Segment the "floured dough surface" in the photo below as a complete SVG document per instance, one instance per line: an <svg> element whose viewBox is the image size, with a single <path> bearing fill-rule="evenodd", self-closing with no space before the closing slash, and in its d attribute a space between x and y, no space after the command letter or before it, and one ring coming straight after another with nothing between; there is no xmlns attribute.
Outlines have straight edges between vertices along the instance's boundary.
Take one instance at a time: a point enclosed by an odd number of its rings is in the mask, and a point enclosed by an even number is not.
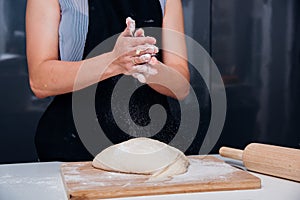
<svg viewBox="0 0 300 200"><path fill-rule="evenodd" d="M147 138L135 138L122 143L111 146L105 149L96 156L91 164L96 168L102 169L108 171L127 173L152 175L153 177L160 178L171 177L175 175L181 174L186 172L189 164L189 161L183 153L177 149L159 141Z"/></svg>

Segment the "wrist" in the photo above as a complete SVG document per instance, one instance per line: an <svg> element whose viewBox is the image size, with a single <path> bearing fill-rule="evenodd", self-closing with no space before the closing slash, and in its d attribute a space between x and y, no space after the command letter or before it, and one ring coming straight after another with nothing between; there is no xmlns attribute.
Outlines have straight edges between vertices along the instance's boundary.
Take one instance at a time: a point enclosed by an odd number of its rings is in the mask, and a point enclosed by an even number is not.
<svg viewBox="0 0 300 200"><path fill-rule="evenodd" d="M110 76L115 76L123 73L121 69L123 69L117 64L116 59L114 55L114 52L110 51L112 52L108 52L107 55L109 59L109 62L107 66L106 73Z"/></svg>

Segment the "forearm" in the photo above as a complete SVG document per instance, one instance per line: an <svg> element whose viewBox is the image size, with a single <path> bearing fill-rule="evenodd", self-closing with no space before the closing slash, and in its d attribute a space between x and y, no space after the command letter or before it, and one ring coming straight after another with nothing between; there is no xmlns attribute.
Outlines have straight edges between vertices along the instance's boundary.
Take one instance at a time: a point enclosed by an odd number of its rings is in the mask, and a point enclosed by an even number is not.
<svg viewBox="0 0 300 200"><path fill-rule="evenodd" d="M173 97L180 100L185 98L188 95L190 87L190 76L187 61L187 55L185 39L184 30L184 24L182 6L181 0L166 0L165 14L163 19L162 32L162 43L163 55L162 59L163 63L159 62L154 67L158 71L157 75L147 77L147 82L153 89L162 94Z"/></svg>
<svg viewBox="0 0 300 200"><path fill-rule="evenodd" d="M190 82L190 75L188 70L187 69L180 66L168 66L160 62L157 63L157 64L153 66L158 72L157 74L153 76L149 76L147 80L148 85L153 89L162 94L181 100L185 98L189 93L190 85L189 80Z"/></svg>
<svg viewBox="0 0 300 200"><path fill-rule="evenodd" d="M33 91L37 97L42 98L49 96L52 96L70 92L84 88L91 85L108 78L120 74L116 67L113 66L111 53L106 53L93 58L82 61L75 62L71 62L55 60L47 60L34 67L29 70L30 76L30 84Z"/></svg>

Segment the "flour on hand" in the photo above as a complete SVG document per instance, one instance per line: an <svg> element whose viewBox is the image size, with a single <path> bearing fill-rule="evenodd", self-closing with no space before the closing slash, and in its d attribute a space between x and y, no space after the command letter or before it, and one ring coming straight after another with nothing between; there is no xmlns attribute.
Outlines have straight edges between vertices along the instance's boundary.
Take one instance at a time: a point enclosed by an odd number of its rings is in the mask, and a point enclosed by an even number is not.
<svg viewBox="0 0 300 200"><path fill-rule="evenodd" d="M139 80L139 82L144 83L146 83L146 77L157 74L157 70L153 68L147 63L142 65L145 66L142 68L147 68L147 70L137 70L138 72L131 75L135 78ZM130 31L130 35L133 37L137 37L135 35L136 26L135 19L134 21L131 17L127 17L126 20L126 24ZM151 55L149 54L144 54L146 55L141 55L139 58L142 60L149 60L151 57ZM156 59L151 59L149 63L152 64L156 64L156 63L158 61ZM156 62L154 62L152 61L155 60ZM150 47L148 48L152 48L154 47ZM149 57L150 55L150 58Z"/></svg>

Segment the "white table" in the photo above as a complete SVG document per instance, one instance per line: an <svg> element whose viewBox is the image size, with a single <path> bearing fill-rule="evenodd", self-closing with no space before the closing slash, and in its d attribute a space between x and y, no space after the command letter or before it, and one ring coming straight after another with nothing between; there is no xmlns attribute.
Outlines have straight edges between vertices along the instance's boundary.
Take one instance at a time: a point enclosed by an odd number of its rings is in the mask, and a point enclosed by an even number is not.
<svg viewBox="0 0 300 200"><path fill-rule="evenodd" d="M6 200L65 200L67 199L60 175L60 167L61 163L57 162L53 162L49 163L36 163L20 164L0 165L0 200ZM121 198L117 200L197 200L214 200L218 199L227 200L266 200L270 199L275 200L300 200L300 183L295 182L272 177L254 173L252 173L262 179L262 189L256 190L227 191L223 192L211 192L199 193L183 194L152 196L143 197ZM242 166L240 162L233 161L229 159L226 159L227 162L238 166Z"/></svg>

